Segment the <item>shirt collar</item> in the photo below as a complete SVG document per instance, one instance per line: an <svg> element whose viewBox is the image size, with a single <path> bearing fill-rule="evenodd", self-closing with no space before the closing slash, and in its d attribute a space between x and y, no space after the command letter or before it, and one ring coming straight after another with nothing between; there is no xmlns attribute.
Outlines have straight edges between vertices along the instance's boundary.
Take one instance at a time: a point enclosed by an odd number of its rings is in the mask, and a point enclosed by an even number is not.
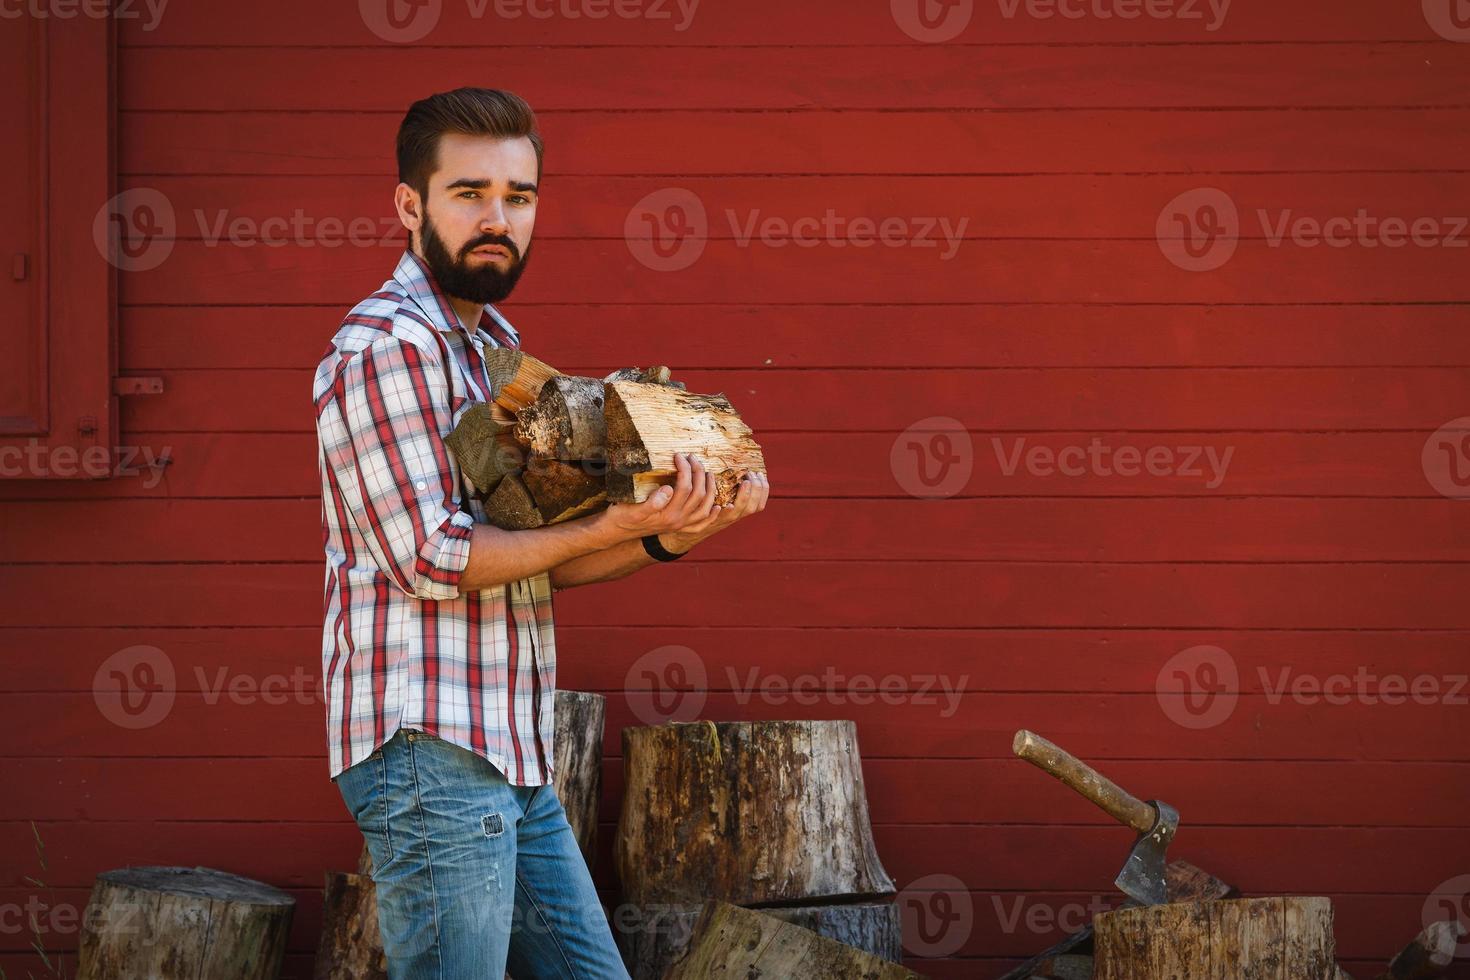
<svg viewBox="0 0 1470 980"><path fill-rule="evenodd" d="M393 278L403 290L406 296L415 302L438 330L467 333L454 309L423 261L409 249L405 249L394 271ZM520 347L519 334L491 303L482 307L478 328L485 331L501 346Z"/></svg>

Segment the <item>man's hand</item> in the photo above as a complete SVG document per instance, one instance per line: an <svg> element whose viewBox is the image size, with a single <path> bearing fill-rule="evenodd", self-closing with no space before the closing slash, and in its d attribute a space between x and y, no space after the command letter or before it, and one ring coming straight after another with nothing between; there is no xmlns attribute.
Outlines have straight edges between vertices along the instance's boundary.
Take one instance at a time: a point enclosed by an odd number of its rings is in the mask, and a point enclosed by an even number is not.
<svg viewBox="0 0 1470 980"><path fill-rule="evenodd" d="M668 533L662 534L660 540L668 551L679 553L687 551L702 541L748 516L765 509L769 496L770 486L767 474L763 472L748 472L740 482L735 499L730 505L716 505L707 517Z"/></svg>
<svg viewBox="0 0 1470 980"><path fill-rule="evenodd" d="M634 504L612 503L597 518L621 540L631 540L649 535L675 531L708 520L719 511L715 501L716 481L698 459L691 460L687 454L675 454L676 481L673 487L662 486L643 502Z"/></svg>

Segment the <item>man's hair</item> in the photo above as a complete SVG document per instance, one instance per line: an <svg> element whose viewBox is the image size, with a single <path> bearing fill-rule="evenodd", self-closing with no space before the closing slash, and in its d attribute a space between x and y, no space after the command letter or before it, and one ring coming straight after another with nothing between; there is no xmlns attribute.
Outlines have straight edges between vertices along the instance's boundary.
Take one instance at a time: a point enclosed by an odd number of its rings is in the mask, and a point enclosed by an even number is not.
<svg viewBox="0 0 1470 980"><path fill-rule="evenodd" d="M426 194L429 179L437 166L437 149L440 136L447 133L508 139L528 137L536 152L538 182L542 163L543 142L536 128L535 115L528 103L514 93L494 89L464 87L452 91L434 94L411 105L400 125L397 137L398 178L422 194Z"/></svg>

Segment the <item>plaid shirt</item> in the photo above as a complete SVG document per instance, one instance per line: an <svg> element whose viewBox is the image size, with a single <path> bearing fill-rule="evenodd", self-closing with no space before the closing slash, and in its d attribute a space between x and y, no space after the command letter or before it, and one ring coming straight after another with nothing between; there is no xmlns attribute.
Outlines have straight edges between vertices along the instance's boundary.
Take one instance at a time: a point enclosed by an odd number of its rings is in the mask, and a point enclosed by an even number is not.
<svg viewBox="0 0 1470 980"><path fill-rule="evenodd" d="M458 585L468 560L472 527L487 518L442 440L470 405L489 400L489 381L481 352L485 345L519 347L519 335L492 306L485 307L473 336L462 324L421 260L406 250L389 281L348 313L317 369L314 384L326 567L322 659L331 778L366 758L402 726L424 730L487 758L516 786L551 783L555 655L549 573L461 595Z"/></svg>

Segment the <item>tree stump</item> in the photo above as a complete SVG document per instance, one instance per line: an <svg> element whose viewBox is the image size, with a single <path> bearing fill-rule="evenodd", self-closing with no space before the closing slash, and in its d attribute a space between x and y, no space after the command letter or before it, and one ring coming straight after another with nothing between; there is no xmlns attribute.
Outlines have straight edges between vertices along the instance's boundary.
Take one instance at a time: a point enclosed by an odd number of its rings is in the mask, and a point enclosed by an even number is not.
<svg viewBox="0 0 1470 980"><path fill-rule="evenodd" d="M1095 980L1171 980L1177 978L1248 980L1334 980L1337 974L1331 903L1327 898L1272 897L1130 908L1099 914L1095 920Z"/></svg>
<svg viewBox="0 0 1470 980"><path fill-rule="evenodd" d="M375 889L371 877L364 873L352 874L328 872L326 876L322 929L313 975L314 980L387 980L387 966L380 933ZM371 860L365 848L360 863L365 859L370 869Z"/></svg>
<svg viewBox="0 0 1470 980"><path fill-rule="evenodd" d="M800 978L804 980L922 980L921 976L900 965L824 937L812 931L759 911L712 900L706 902L695 924L689 949L666 973L663 980L708 980L712 978Z"/></svg>
<svg viewBox="0 0 1470 980"><path fill-rule="evenodd" d="M895 887L880 863L873 841L854 721L817 721L692 722L623 729L625 791L616 847L616 863L626 899L635 905L701 901L712 897L742 905L789 903L818 904L812 900L891 896Z"/></svg>
<svg viewBox="0 0 1470 980"><path fill-rule="evenodd" d="M901 962L903 953L901 911L893 901L823 905L764 907L757 910L764 914L806 929L892 962ZM637 980L662 978L670 965L688 950L704 903L678 903L650 907L646 910L631 906L619 907L614 925L629 973Z"/></svg>
<svg viewBox="0 0 1470 980"><path fill-rule="evenodd" d="M599 694L558 690L555 695L553 757L555 768L553 783L589 867L595 864L596 835L601 788L606 705L606 697Z"/></svg>
<svg viewBox="0 0 1470 980"><path fill-rule="evenodd" d="M77 980L198 980L276 980L281 969L295 904L294 899L284 891L253 880L203 867L131 867L101 873L96 879L83 924L78 959Z"/></svg>

